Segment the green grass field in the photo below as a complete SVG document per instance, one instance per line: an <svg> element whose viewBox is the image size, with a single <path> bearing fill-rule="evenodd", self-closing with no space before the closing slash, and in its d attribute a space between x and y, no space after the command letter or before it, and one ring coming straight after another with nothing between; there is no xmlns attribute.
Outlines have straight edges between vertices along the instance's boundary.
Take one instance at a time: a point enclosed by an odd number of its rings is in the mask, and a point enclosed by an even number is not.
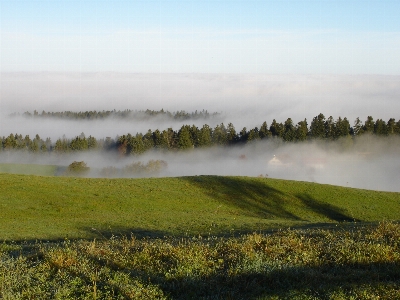
<svg viewBox="0 0 400 300"><path fill-rule="evenodd" d="M11 299L400 299L400 225L389 220L399 221L400 193L381 192L266 178L203 176L167 178L127 179L109 179L21 175L0 173L0 214L0 265L0 298Z"/></svg>
<svg viewBox="0 0 400 300"><path fill-rule="evenodd" d="M62 177L45 177L29 175L0 174L1 191L0 196L0 240L21 240L77 238L91 238L100 236L127 235L161 237L165 236L226 235L268 230L285 227L333 225L344 222L375 222L385 220L398 220L400 215L400 193L363 190L304 182L288 181L265 178L204 176L169 178L126 179L106 179Z"/></svg>
<svg viewBox="0 0 400 300"><path fill-rule="evenodd" d="M5 163L0 163L0 173L22 174L31 175L52 176L56 175L56 174L58 167L54 165L49 165L27 164Z"/></svg>

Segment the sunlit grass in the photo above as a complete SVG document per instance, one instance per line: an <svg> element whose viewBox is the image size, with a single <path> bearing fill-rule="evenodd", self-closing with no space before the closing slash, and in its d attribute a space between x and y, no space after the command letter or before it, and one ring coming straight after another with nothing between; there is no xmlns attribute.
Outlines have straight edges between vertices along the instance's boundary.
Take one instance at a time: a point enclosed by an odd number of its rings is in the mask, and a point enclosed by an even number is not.
<svg viewBox="0 0 400 300"><path fill-rule="evenodd" d="M13 240L36 239L90 238L102 236L121 235L133 233L139 236L162 237L172 235L227 235L287 227L360 222L372 222L386 220L398 220L400 209L400 193L379 192L310 183L262 178L238 177L204 176L169 178L123 179L80 178L68 177L47 177L6 174L0 174L1 191L0 196L1 221L0 226L0 239Z"/></svg>
<svg viewBox="0 0 400 300"><path fill-rule="evenodd" d="M11 243L0 245L0 297L5 298L47 299L51 298L64 299L379 299L400 299L400 225L395 223L384 222L376 226L352 228L338 225L335 230L310 229L306 230L283 230L268 235L257 233L228 238L211 236L203 237L140 239L132 235L119 238L71 241L67 240L57 243Z"/></svg>

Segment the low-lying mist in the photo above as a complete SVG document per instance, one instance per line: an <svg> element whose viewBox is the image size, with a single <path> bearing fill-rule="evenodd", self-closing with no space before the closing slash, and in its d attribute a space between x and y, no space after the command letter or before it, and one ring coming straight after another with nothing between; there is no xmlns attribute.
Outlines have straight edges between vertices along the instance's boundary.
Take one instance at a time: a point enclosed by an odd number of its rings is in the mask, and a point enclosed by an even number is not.
<svg viewBox="0 0 400 300"><path fill-rule="evenodd" d="M58 155L54 153L48 154L34 154L3 151L0 155L0 163L51 164L66 167L74 161L84 161L90 169L89 177L101 177L101 169L108 167L122 168L134 162L147 163L151 160L163 160L167 165L157 173L133 175L128 177L146 176L157 177L209 175L259 176L266 178L276 178L305 181L359 188L400 192L400 137L378 137L366 134L355 139L347 138L329 142L325 141L310 141L299 143L286 143L276 139L254 142L242 146L171 152L151 151L139 156L128 156L122 157L114 152L80 152Z"/></svg>
<svg viewBox="0 0 400 300"><path fill-rule="evenodd" d="M53 143L60 137L73 138L83 133L101 139L129 133L133 134L170 128L177 130L184 124L200 126L207 124L212 128L221 123L233 123L236 129L259 127L265 121L270 125L273 119L280 123L291 117L294 124L307 118L308 124L320 113L335 119L347 117L351 125L358 116L363 122L369 115L386 121L390 118L399 119L400 103L400 76L365 75L289 75L243 74L140 74L118 73L0 73L0 136L18 133L32 138L38 133L43 140L50 136ZM109 166L121 168L135 161L146 163L150 160L164 160L168 166L153 176L224 175L258 176L309 181L361 188L394 191L400 191L400 163L399 138L379 138L368 135L334 142L323 142L285 143L273 139L241 146L225 148L199 149L183 152L148 152L140 156L121 157L114 153L92 152L71 153L58 157L56 153L38 155L7 152L0 153L0 163L52 164L65 167L74 161L85 161L92 171L88 176L99 176L99 170ZM174 120L158 117L145 120L119 120L111 118L103 120L83 120L79 121L37 118L9 117L13 113L21 114L27 111L95 111L114 110L161 110L191 112L205 110L222 113L215 118L192 120Z"/></svg>
<svg viewBox="0 0 400 300"><path fill-rule="evenodd" d="M307 118L309 124L313 118L322 112L326 117L333 116L334 119L347 117L351 125L358 116L363 122L369 115L386 121L390 118L400 119L395 113L400 111L400 76L368 75L280 75L254 74L141 74L119 73L0 73L0 135L5 136L14 133L33 136L38 133L42 138L50 137L54 140L63 136L72 138L84 132L86 136L92 135L97 138L112 137L129 133L144 133L148 130L172 128L177 131L183 124L201 126L205 123L213 127L222 122L234 124L237 130L259 126L265 121L270 125L273 119L283 123L289 117L296 123ZM172 112L184 110L190 112L205 110L222 113L218 118L205 121L168 120L158 118L141 121L107 119L103 121L75 121L43 119L8 118L9 114L36 110L40 112L56 111L125 110L159 110L163 108Z"/></svg>

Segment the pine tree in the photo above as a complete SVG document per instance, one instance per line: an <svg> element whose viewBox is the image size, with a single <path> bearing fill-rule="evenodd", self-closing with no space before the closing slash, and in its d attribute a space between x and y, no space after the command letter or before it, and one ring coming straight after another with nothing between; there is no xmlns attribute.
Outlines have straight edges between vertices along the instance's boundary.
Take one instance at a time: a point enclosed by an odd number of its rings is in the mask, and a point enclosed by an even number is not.
<svg viewBox="0 0 400 300"><path fill-rule="evenodd" d="M88 145L88 149L96 149L97 147L97 141L95 137L93 137L90 135L87 140Z"/></svg>
<svg viewBox="0 0 400 300"><path fill-rule="evenodd" d="M256 128L250 130L247 134L247 138L246 141L247 143L255 141L260 139L259 132L257 127L254 127Z"/></svg>
<svg viewBox="0 0 400 300"><path fill-rule="evenodd" d="M186 125L182 126L178 133L178 148L182 150L193 148L193 145L191 140L190 133L189 129L187 125L185 126Z"/></svg>
<svg viewBox="0 0 400 300"><path fill-rule="evenodd" d="M241 143L246 143L248 141L248 137L249 133L248 134L247 129L246 127L242 127L244 128L240 131L240 135L239 139Z"/></svg>
<svg viewBox="0 0 400 300"><path fill-rule="evenodd" d="M227 131L223 123L220 123L222 124L216 126L213 132L212 137L212 141L213 145L217 145L222 146L226 145L228 142L228 138Z"/></svg>
<svg viewBox="0 0 400 300"><path fill-rule="evenodd" d="M354 123L353 130L354 135L357 136L363 134L364 132L363 126L361 121L359 117L357 117Z"/></svg>
<svg viewBox="0 0 400 300"><path fill-rule="evenodd" d="M307 121L305 118L304 121L299 121L295 128L295 139L298 141L304 141L307 139L308 131L308 126Z"/></svg>
<svg viewBox="0 0 400 300"><path fill-rule="evenodd" d="M326 137L325 124L325 117L321 112L318 116L314 117L312 123L311 121L310 130L310 134L312 138L318 138L323 139Z"/></svg>
<svg viewBox="0 0 400 300"><path fill-rule="evenodd" d="M199 147L199 128L194 125L192 125L189 129L189 131L192 143L196 148ZM197 114L197 111L196 112Z"/></svg>
<svg viewBox="0 0 400 300"><path fill-rule="evenodd" d="M396 131L396 123L394 118L390 118L388 122L387 123L387 132L390 136L390 134L394 134Z"/></svg>
<svg viewBox="0 0 400 300"><path fill-rule="evenodd" d="M285 121L284 126L284 132L282 137L284 141L294 141L295 139L295 128L293 124L293 122L291 118L289 118Z"/></svg>
<svg viewBox="0 0 400 300"><path fill-rule="evenodd" d="M381 119L379 119L375 122L374 129L374 133L378 135L387 135L388 133L388 129L386 123L386 122Z"/></svg>
<svg viewBox="0 0 400 300"><path fill-rule="evenodd" d="M39 147L38 143L36 139L35 139L30 143L29 147L29 151L35 153L39 151Z"/></svg>
<svg viewBox="0 0 400 300"><path fill-rule="evenodd" d="M209 126L209 125L205 124L200 130L199 133L199 147L207 147L211 145L212 143L212 138L211 140L212 134L212 130Z"/></svg>
<svg viewBox="0 0 400 300"><path fill-rule="evenodd" d="M332 140L336 139L337 137L336 135L335 124L334 120L332 116L330 116L325 122L325 137Z"/></svg>
<svg viewBox="0 0 400 300"><path fill-rule="evenodd" d="M133 155L137 155L141 154L145 152L145 146L144 148L143 138L142 134L137 133L135 137L132 137L131 141L129 146Z"/></svg>
<svg viewBox="0 0 400 300"><path fill-rule="evenodd" d="M368 116L367 119L364 124L363 128L364 132L372 134L373 132L374 134L374 130L375 124L373 120L373 117L372 116Z"/></svg>
<svg viewBox="0 0 400 300"><path fill-rule="evenodd" d="M259 135L261 139L268 138L272 136L272 134L268 129L267 123L268 122L264 121L260 128L259 133Z"/></svg>
<svg viewBox="0 0 400 300"><path fill-rule="evenodd" d="M150 150L150 149L154 148L153 135L152 131L149 129L147 133L143 136L143 141L144 151Z"/></svg>
<svg viewBox="0 0 400 300"><path fill-rule="evenodd" d="M274 118L271 124L270 129L269 129L273 137L282 137L284 132L284 125L282 123L278 123Z"/></svg>
<svg viewBox="0 0 400 300"><path fill-rule="evenodd" d="M238 141L238 136L235 129L234 125L231 123L229 123L226 131L227 133L227 143L230 145L236 144Z"/></svg>
<svg viewBox="0 0 400 300"><path fill-rule="evenodd" d="M337 121L335 123L335 136L336 140L337 138L349 136L350 132L350 125L348 120L347 119L347 118L342 119L340 116Z"/></svg>
<svg viewBox="0 0 400 300"><path fill-rule="evenodd" d="M157 128L153 133L152 135L154 146L157 149L162 149L163 147L163 139L162 134Z"/></svg>

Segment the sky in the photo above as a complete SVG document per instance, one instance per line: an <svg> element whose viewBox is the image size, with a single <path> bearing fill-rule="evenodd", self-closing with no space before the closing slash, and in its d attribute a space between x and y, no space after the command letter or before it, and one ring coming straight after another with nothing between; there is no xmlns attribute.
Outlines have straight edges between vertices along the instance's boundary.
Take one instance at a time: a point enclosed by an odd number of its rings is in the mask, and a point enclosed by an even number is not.
<svg viewBox="0 0 400 300"><path fill-rule="evenodd" d="M225 73L310 74L365 74L400 75L400 23L398 19L400 0L263 0L257 1L225 0L128 1L112 0L48 0L44 1L0 0L0 43L1 47L0 72L117 72L140 73Z"/></svg>

